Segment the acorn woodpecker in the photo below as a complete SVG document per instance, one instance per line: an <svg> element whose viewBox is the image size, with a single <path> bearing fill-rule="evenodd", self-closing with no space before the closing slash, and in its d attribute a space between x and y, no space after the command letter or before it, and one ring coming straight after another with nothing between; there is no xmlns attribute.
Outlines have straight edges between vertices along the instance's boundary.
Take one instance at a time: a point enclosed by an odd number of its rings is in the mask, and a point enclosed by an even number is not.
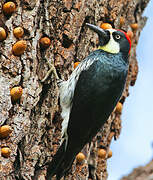
<svg viewBox="0 0 153 180"><path fill-rule="evenodd" d="M121 96L124 88L128 71L128 58L131 46L131 42L129 38L125 32L120 30L112 29L104 30L94 25L87 23L86 25L92 30L98 34L99 40L99 48L93 52L80 63L70 76L68 80L60 83L60 103L62 110L61 115L63 119L62 126L62 135L63 139L61 145L52 160L48 165L47 174L46 179L50 180L52 176L56 175L56 179L58 180L62 177L69 171L76 156L83 148L86 144L90 142L107 120L115 107Z"/></svg>

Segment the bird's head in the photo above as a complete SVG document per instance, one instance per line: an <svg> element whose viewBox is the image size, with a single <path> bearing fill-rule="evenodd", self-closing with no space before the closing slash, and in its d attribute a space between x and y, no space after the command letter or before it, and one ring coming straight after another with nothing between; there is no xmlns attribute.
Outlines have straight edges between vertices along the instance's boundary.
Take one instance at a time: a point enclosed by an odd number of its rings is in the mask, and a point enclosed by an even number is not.
<svg viewBox="0 0 153 180"><path fill-rule="evenodd" d="M131 41L127 34L123 31L122 30L110 29L105 30L97 26L87 23L86 24L87 26L98 34L99 38L99 49L101 49L107 52L114 54L116 54L120 52L124 54L124 55L128 55L130 53L131 45Z"/></svg>

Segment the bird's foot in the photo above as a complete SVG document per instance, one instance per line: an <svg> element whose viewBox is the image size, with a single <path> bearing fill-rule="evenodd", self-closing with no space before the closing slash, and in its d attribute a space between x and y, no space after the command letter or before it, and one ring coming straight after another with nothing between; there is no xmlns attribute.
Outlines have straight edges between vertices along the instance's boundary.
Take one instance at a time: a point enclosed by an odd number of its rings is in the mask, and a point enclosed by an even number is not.
<svg viewBox="0 0 153 180"><path fill-rule="evenodd" d="M53 64L52 64L48 61L47 61L49 68L49 70L45 76L41 81L42 82L43 82L49 77L51 73L53 73L56 79L56 80L60 80L60 78L59 78L57 73L56 70L56 69Z"/></svg>

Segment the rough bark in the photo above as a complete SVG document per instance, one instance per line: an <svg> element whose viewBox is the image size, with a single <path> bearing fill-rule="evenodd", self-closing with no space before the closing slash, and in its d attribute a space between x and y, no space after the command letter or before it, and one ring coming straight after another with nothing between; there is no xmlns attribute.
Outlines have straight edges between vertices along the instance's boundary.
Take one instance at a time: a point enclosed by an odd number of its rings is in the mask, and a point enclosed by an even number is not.
<svg viewBox="0 0 153 180"><path fill-rule="evenodd" d="M18 179L22 179L29 180L34 179L41 180L45 179L46 170L46 166L42 167L46 163L51 160L60 143L61 122L60 111L58 96L59 95L57 83L53 73L43 84L41 81L49 69L47 60L56 67L59 77L66 80L73 70L73 65L75 61L81 61L92 51L97 47L97 35L85 27L85 23L88 22L99 25L103 22L110 22L114 28L120 28L120 22L119 20L121 16L125 17L125 23L121 28L129 31L131 23L138 23L139 29L134 34L130 59L129 72L125 89L120 101L124 103L125 99L128 95L128 89L130 85L134 85L138 70L136 58L136 47L141 30L145 24L146 18L142 18L142 13L149 0L141 0L137 1L133 0L85 0L60 0L62 1L54 0L13 0L17 6L16 10L11 16L7 17L3 14L2 6L6 0L1 0L0 5L0 26L4 27L7 31L7 39L0 43L0 125L8 124L13 128L13 132L8 138L0 140L0 145L10 147L11 151L11 155L8 159L0 156L0 179L7 179L11 180ZM83 151L86 155L86 159L85 163L81 165L73 164L72 173L65 179L97 179L107 179L106 159L102 160L97 157L97 150L101 147L108 150L113 137L118 138L121 130L121 122L119 113L114 112L109 119L103 128L93 140L91 144L86 146ZM17 40L13 35L13 30L15 26L20 26L24 28L25 33L23 39L27 41L28 46L25 53L19 57L13 55L11 50L13 45ZM20 85L23 89L23 94L19 102L15 103L11 103L10 88ZM40 50L39 39L44 36L48 36L51 40L51 46L46 50Z"/></svg>
<svg viewBox="0 0 153 180"><path fill-rule="evenodd" d="M122 178L121 180L134 180L132 179L137 180L153 180L153 160L151 160L146 166L142 167L143 166L134 169L129 175Z"/></svg>

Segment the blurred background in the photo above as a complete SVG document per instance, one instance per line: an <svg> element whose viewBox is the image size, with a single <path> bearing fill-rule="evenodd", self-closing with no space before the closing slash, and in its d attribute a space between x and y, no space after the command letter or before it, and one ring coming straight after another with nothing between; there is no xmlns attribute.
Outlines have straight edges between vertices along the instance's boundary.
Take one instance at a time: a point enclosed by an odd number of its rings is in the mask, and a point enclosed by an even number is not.
<svg viewBox="0 0 153 180"><path fill-rule="evenodd" d="M111 145L111 149L113 153L113 157L108 160L108 171L109 175L108 180L119 180L124 176L130 173L135 168L139 166L143 166L147 164L153 157L153 96L153 37L153 0L151 0L144 12L143 16L149 17L148 18L146 25L141 33L137 48L137 58L139 67L139 71L136 83L134 87L130 87L130 96L126 100L124 104L122 115L122 129L120 137L117 141L113 141Z"/></svg>

